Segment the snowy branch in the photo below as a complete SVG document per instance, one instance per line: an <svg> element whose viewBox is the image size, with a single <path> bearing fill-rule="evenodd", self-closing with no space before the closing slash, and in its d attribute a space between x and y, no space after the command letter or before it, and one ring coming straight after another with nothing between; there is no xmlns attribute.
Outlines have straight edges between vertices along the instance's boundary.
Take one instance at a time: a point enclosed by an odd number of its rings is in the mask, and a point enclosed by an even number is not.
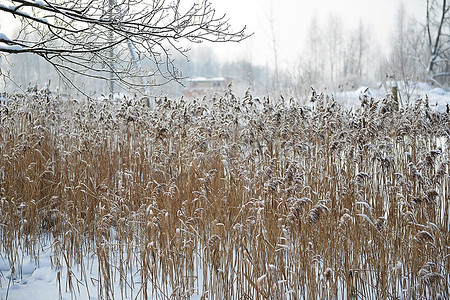
<svg viewBox="0 0 450 300"><path fill-rule="evenodd" d="M203 0L187 6L182 6L179 1L154 0L149 2L144 0L120 0L112 2L105 0L52 1L48 0L10 0L12 5L0 5L0 14L11 14L21 21L20 34L13 40L0 33L0 53L33 53L39 55L63 72L73 73L95 78L106 78L105 72L114 72L116 81L127 86L137 84L136 80L147 74L158 75L164 82L181 79L173 63L172 54L177 51L185 56L187 49L181 45L182 41L198 43L205 41L214 42L238 42L246 38L245 28L236 31L232 30L226 15L218 15L208 0ZM145 72L141 72L142 64L145 60L151 67ZM132 53L128 53L130 42L133 47ZM110 56L114 50L113 60Z"/></svg>

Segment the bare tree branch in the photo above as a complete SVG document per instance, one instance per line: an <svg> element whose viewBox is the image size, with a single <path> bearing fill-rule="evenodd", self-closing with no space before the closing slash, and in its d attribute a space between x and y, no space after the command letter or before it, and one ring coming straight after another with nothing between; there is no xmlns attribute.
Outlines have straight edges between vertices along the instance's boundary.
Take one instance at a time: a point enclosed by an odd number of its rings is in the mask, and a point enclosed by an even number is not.
<svg viewBox="0 0 450 300"><path fill-rule="evenodd" d="M184 42L239 42L246 38L245 27L239 30L233 30L226 15L218 15L209 0L200 0L188 5L183 1L153 0L118 0L111 3L107 0L9 0L11 5L0 5L0 14L11 14L22 22L19 34L12 38L0 33L0 52L12 54L23 53L31 53L39 55L56 68L60 74L77 74L93 78L108 80L107 73L114 72L113 79L125 87L159 85L174 80L179 81L181 77L172 58L174 52L186 55L187 49ZM147 80L152 75L162 79L161 81ZM110 52L114 50L114 57L112 62ZM130 43L134 52L130 52ZM144 64L148 69L143 70ZM141 81L144 76L146 80Z"/></svg>

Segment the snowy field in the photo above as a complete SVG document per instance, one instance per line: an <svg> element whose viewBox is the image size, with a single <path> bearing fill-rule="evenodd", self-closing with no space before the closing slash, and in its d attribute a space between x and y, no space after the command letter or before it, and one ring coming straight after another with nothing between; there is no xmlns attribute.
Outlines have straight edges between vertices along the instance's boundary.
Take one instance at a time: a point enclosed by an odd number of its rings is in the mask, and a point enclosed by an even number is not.
<svg viewBox="0 0 450 300"><path fill-rule="evenodd" d="M450 93L438 87L433 87L426 83L422 82L420 83L412 84L409 88L410 97L409 101L412 102L417 99L428 97L430 107L442 112L446 110L446 105L450 103ZM391 92L388 88L383 87L379 84L368 87L367 86L361 87L354 91L342 92L336 94L336 100L348 109L359 107L361 103L360 99L366 90L366 95L377 100L381 99ZM403 86L399 88L401 101L403 106L407 105L408 101L408 97Z"/></svg>
<svg viewBox="0 0 450 300"><path fill-rule="evenodd" d="M43 300L60 299L68 300L71 299L96 299L109 298L105 295L99 297L98 295L102 295L102 284L99 280L99 264L96 255L92 254L84 258L83 267L80 264L69 267L63 262L55 262L50 241L46 244L41 245L39 257L33 258L26 254L21 255L22 261L13 263L16 272L11 275L11 265L6 258L5 253L2 253L0 259L0 299L22 300L27 299ZM113 279L113 291L111 294L116 299L142 299L141 280L139 274L127 274L126 278L120 278L119 272L114 272ZM162 291L154 295L150 295L150 299L168 299L172 292L170 290L165 293ZM190 299L201 299L193 290ZM198 284L201 292L202 282L200 273Z"/></svg>

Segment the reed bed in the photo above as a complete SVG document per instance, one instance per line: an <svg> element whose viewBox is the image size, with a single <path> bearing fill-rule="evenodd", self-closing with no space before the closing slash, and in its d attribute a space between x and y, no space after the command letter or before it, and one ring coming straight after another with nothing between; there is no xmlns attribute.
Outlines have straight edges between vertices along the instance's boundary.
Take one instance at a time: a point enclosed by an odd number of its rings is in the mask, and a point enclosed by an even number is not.
<svg viewBox="0 0 450 300"><path fill-rule="evenodd" d="M380 101L364 98L360 108L347 111L331 98L314 94L309 105L301 105L294 100L253 98L249 92L239 99L230 91L206 101L160 100L155 110L150 111L136 99L125 99L119 104L103 101L64 99L43 90L3 96L11 100L0 108L0 253L9 261L12 271L20 275L20 262L25 254L38 261L41 243L51 242L53 268L58 274L58 290L70 290L75 296L80 287L94 281L97 289L88 292L99 299L187 299L197 293L204 299L447 299L450 295L450 202L449 153L450 115L430 110L425 98L397 110L388 96ZM92 255L98 260L96 278L92 278ZM71 268L82 269L82 277L74 277ZM0 276L0 286L11 284ZM68 270L63 283L59 272ZM120 294L113 287L119 283Z"/></svg>

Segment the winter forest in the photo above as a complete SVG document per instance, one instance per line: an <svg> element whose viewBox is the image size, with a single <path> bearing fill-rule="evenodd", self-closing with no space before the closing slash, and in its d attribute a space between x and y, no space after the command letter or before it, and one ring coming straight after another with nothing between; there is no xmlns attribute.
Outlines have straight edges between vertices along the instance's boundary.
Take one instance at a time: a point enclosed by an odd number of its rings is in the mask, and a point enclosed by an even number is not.
<svg viewBox="0 0 450 300"><path fill-rule="evenodd" d="M450 62L450 3L446 0L325 0L309 1L279 0L0 0L0 300L15 299L444 299L450 298Z"/></svg>

